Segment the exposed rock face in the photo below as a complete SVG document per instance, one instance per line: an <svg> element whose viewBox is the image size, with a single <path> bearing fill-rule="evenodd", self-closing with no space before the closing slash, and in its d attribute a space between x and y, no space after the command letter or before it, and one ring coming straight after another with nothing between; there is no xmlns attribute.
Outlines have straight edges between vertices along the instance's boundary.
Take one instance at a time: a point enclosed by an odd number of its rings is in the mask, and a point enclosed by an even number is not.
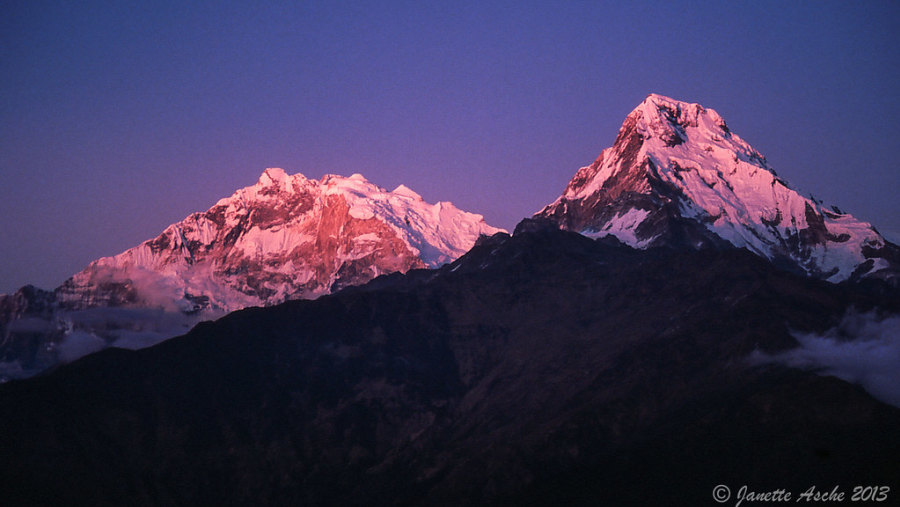
<svg viewBox="0 0 900 507"><path fill-rule="evenodd" d="M0 379L27 376L57 363L112 345L137 349L186 331L197 322L250 306L268 306L292 299L313 298L368 281L378 275L418 268L433 268L460 257L482 235L490 235L500 230L486 224L480 215L464 212L446 201L431 205L403 184L389 193L358 174L348 177L329 175L316 182L300 174L288 175L281 169L266 169L255 185L238 190L206 211L195 213L165 229L160 235L118 255L96 260L51 293L27 288L12 296L0 296Z"/></svg>
<svg viewBox="0 0 900 507"><path fill-rule="evenodd" d="M55 351L47 348L47 344L60 341L66 331L56 320L57 305L54 293L46 291L30 286L25 286L12 295L0 295L0 380L7 376L15 377L28 376L34 369L41 369L57 361Z"/></svg>
<svg viewBox="0 0 900 507"><path fill-rule="evenodd" d="M374 185L358 174L347 178L330 175L317 182L298 174L290 176L280 169L266 169L255 186L244 188L202 213L196 213L169 227L159 236L114 257L98 259L55 291L60 302L70 308L129 305L168 305L187 313L207 307L229 311L249 306L265 306L291 299L316 297L349 285L361 284L381 274L424 267L435 267L461 256L481 234L491 235L499 230L486 224L481 216L461 211L445 201L432 206L403 185L391 193Z"/></svg>
<svg viewBox="0 0 900 507"><path fill-rule="evenodd" d="M833 282L864 277L897 278L900 273L900 248L886 241L871 225L795 191L770 168L763 156L729 129L723 119L712 109L652 94L627 116L613 146L603 151L593 164L579 169L561 196L535 215L554 220L560 227L594 237L610 235L635 248L666 246L698 248L727 245L745 248L779 265Z"/></svg>

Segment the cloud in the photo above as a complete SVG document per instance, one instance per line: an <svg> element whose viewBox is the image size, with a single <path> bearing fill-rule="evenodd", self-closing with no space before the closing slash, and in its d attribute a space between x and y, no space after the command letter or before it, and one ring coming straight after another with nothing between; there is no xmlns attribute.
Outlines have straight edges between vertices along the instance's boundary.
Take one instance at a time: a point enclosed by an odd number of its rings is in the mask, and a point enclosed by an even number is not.
<svg viewBox="0 0 900 507"><path fill-rule="evenodd" d="M759 363L779 363L795 368L814 371L860 385L875 398L900 408L900 316L879 319L874 313L864 314L850 312L839 325L820 336L813 334L794 334L801 347L772 356L756 352L751 359Z"/></svg>
<svg viewBox="0 0 900 507"><path fill-rule="evenodd" d="M91 333L83 331L73 331L67 335L57 348L59 358L62 362L67 363L84 356L100 350L106 347L106 342L101 338Z"/></svg>
<svg viewBox="0 0 900 507"><path fill-rule="evenodd" d="M155 345L172 337L178 334L182 334L188 330L178 329L170 332L151 332L153 331L137 332L121 331L118 338L109 346L113 347L132 350L136 350L149 347Z"/></svg>
<svg viewBox="0 0 900 507"><path fill-rule="evenodd" d="M0 362L0 383L3 383L13 379L23 378L32 374L34 374L23 369L19 361L12 361L10 362Z"/></svg>
<svg viewBox="0 0 900 507"><path fill-rule="evenodd" d="M47 319L35 317L24 317L10 322L8 326L8 331L12 333L49 333L55 330L55 326L53 322Z"/></svg>
<svg viewBox="0 0 900 507"><path fill-rule="evenodd" d="M188 315L178 312L166 311L160 308L101 307L82 310L64 312L61 316L69 330L58 347L59 359L63 362L70 362L83 356L100 350L108 346L133 350L152 346L173 337L187 333L192 327L202 320L208 320L220 317L224 312L207 310L196 314Z"/></svg>

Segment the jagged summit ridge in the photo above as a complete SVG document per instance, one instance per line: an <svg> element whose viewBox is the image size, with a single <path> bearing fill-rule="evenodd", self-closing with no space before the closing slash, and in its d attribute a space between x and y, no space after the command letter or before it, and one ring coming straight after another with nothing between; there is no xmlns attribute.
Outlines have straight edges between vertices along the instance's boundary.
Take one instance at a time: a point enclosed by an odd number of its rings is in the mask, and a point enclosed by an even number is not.
<svg viewBox="0 0 900 507"><path fill-rule="evenodd" d="M113 257L100 258L56 290L61 302L75 307L133 305L162 306L187 312L197 306L231 310L249 306L274 304L289 299L316 297L347 285L362 283L380 274L441 265L463 255L481 234L492 234L500 230L485 223L482 216L462 211L449 202L427 203L417 193L402 185L392 192L374 185L359 173L347 177L331 174L315 180L277 168L265 169L256 183L220 200L207 211L195 213L166 228L159 236Z"/></svg>
<svg viewBox="0 0 900 507"><path fill-rule="evenodd" d="M482 235L491 235L501 230L486 224L482 216L462 211L449 202L429 203L404 184L389 192L356 173L348 177L331 174L315 180L274 167L262 172L255 184L235 191L205 211L192 214L166 228L159 235L117 255L96 260L51 292L27 287L10 296L0 295L0 381L30 376L62 362L67 362L109 346L131 349L147 347L188 331L197 322L221 317L224 313L251 306L269 306L291 299L313 298L352 285L365 283L379 275L438 266L462 256Z"/></svg>
<svg viewBox="0 0 900 507"><path fill-rule="evenodd" d="M803 197L778 176L759 152L730 130L723 118L715 110L652 93L627 116L612 147L605 149L591 165L579 169L560 197L535 215L552 219L561 227L595 237L611 235L633 247L644 248L662 245L696 247L730 244L750 250L777 263L834 282L865 276L891 277L897 274L898 247L887 242L871 225L811 197Z"/></svg>

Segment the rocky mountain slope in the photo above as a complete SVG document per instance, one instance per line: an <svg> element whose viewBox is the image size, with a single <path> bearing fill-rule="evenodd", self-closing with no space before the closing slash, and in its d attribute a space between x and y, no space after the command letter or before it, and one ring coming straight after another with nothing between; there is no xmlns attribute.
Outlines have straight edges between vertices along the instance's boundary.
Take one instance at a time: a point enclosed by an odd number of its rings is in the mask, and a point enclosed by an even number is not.
<svg viewBox="0 0 900 507"><path fill-rule="evenodd" d="M66 307L118 306L126 304L173 305L183 312L208 307L229 311L245 307L273 305L289 299L312 298L348 286L365 282L381 274L425 267L437 267L464 254L481 234L490 235L500 230L486 224L481 216L462 211L446 201L431 205L410 189L402 185L390 193L376 186L357 173L348 178L330 175L317 182L298 174L290 176L280 169L267 169L255 185L239 190L205 212L196 213L166 228L159 236L118 255L97 260L55 290L59 299Z"/></svg>
<svg viewBox="0 0 900 507"><path fill-rule="evenodd" d="M474 505L709 505L716 484L762 492L782 488L798 495L812 486L829 490L838 484L848 494L854 485L888 485L891 499L900 486L900 409L878 402L857 385L753 358L797 349L797 333L822 333L838 325L850 309L877 315L900 312L896 290L876 280L841 286L778 270L758 256L739 249L633 250L531 222L523 223L513 236L502 234L483 240L459 260L442 268L382 276L367 284L313 300L239 311L152 348L135 351L109 349L40 377L0 385L0 404L11 408L0 421L0 487L8 504L33 504Z"/></svg>
<svg viewBox="0 0 900 507"><path fill-rule="evenodd" d="M612 147L605 149L591 165L579 169L561 196L535 215L553 220L563 228L595 237L610 235L635 248L662 246L692 247L730 245L747 249L787 269L792 269L833 282L864 277L897 278L900 273L900 248L884 239L873 226L811 197L803 197L776 174L761 154L730 129L718 113L702 106L652 94L628 115Z"/></svg>
<svg viewBox="0 0 900 507"><path fill-rule="evenodd" d="M449 202L428 203L403 184L391 192L376 186L358 174L348 177L329 175L313 181L300 174L288 175L281 169L266 169L255 185L238 190L206 211L195 213L165 229L160 235L118 255L97 260L52 292L28 287L8 296L0 296L0 378L24 376L110 345L136 349L187 331L196 322L249 306L268 306L290 299L312 298L352 285L364 283L381 274L442 265L459 257L481 236L500 231L484 222L482 216L462 211Z"/></svg>

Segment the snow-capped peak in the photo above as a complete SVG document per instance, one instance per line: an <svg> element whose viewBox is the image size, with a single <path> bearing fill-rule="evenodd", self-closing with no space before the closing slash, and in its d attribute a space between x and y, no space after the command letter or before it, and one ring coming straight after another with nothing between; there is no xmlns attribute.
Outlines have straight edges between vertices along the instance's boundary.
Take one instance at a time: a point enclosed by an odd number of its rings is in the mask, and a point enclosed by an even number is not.
<svg viewBox="0 0 900 507"><path fill-rule="evenodd" d="M895 276L898 268L890 261L897 247L885 241L871 225L796 192L770 167L763 156L731 130L715 110L652 93L627 116L613 146L603 151L593 164L580 169L560 197L537 214L557 221L562 227L592 236L612 235L631 246L642 248L659 245L699 246L729 243L749 250L785 266L796 266L808 274L836 282L865 275Z"/></svg>
<svg viewBox="0 0 900 507"><path fill-rule="evenodd" d="M262 174L258 180L258 184L263 186L276 185L280 185L289 182L291 178L286 173L282 168L267 168Z"/></svg>
<svg viewBox="0 0 900 507"><path fill-rule="evenodd" d="M725 125L724 121L714 109L705 108L699 104L680 101L659 94L651 93L628 116L640 115L645 120L653 119L666 121L676 125L689 126L697 126L702 123L706 123L707 127L716 130L722 130Z"/></svg>
<svg viewBox="0 0 900 507"><path fill-rule="evenodd" d="M400 184L391 192L398 195L406 196L416 200L422 200L422 197L411 189L404 185Z"/></svg>
<svg viewBox="0 0 900 507"><path fill-rule="evenodd" d="M349 177L328 174L320 180L310 180L300 173L291 175L278 168L265 169L255 184L238 190L229 197L220 200L206 212L196 213L166 228L160 235L116 256L99 259L57 289L61 301L75 307L117 304L160 306L188 311L198 306L232 310L253 305L268 305L294 298L314 297L348 285L363 283L380 274L439 265L454 260L470 248L480 235L501 231L485 223L482 216L465 212L448 203L429 204L403 184L391 193L356 174Z"/></svg>

